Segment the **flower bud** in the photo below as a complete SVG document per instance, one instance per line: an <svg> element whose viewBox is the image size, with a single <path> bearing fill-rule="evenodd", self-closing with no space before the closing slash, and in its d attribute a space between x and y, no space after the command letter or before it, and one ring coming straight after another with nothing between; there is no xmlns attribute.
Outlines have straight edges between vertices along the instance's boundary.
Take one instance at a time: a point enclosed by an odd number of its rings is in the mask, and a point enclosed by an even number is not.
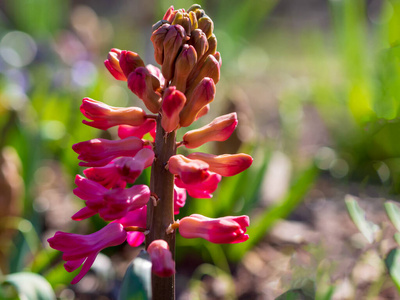
<svg viewBox="0 0 400 300"><path fill-rule="evenodd" d="M145 105L150 111L154 113L158 113L160 109L161 105L161 97L160 92L156 91L160 86L158 79L150 73L148 69L144 67L140 67L135 69L135 71L130 74L128 78L128 88L134 93L143 101Z"/></svg>
<svg viewBox="0 0 400 300"><path fill-rule="evenodd" d="M163 24L159 27L152 33L151 40L153 44L154 48L154 56L157 63L161 65L163 64L164 50L164 45L163 47L164 40L168 32L168 28L172 25L168 24Z"/></svg>
<svg viewBox="0 0 400 300"><path fill-rule="evenodd" d="M187 157L178 154L171 157L168 162L168 168L171 173L179 176L184 183L189 184L194 184L199 183L207 179L209 175L208 170L208 164L203 161L199 160L188 159Z"/></svg>
<svg viewBox="0 0 400 300"><path fill-rule="evenodd" d="M236 113L226 114L215 119L210 123L200 128L188 132L183 136L183 140L185 147L191 149L196 148L202 145L207 142L214 141L224 141L228 139L235 129L238 122Z"/></svg>
<svg viewBox="0 0 400 300"><path fill-rule="evenodd" d="M195 121L202 117L208 113L210 109L210 104L208 104L201 109L200 110L196 116Z"/></svg>
<svg viewBox="0 0 400 300"><path fill-rule="evenodd" d="M171 25L168 29L168 33L167 33L163 42L164 51L164 55L162 65L162 73L166 81L169 82L172 78L174 74L174 67L175 61L183 43L187 40L187 36L184 28L180 25Z"/></svg>
<svg viewBox="0 0 400 300"><path fill-rule="evenodd" d="M206 35L208 39L211 35L212 35L214 27L213 21L208 16L204 16L198 19L198 28L201 29Z"/></svg>
<svg viewBox="0 0 400 300"><path fill-rule="evenodd" d="M219 63L216 58L212 55L208 55L201 67L199 71L196 73L192 73L189 78L187 83L186 94L188 99L190 98L191 94L196 87L199 83L202 80L206 77L208 77L212 78L215 84L217 84L220 78L220 67Z"/></svg>
<svg viewBox="0 0 400 300"><path fill-rule="evenodd" d="M191 11L192 12L188 12L191 23L191 29L192 31L198 28L198 23L196 13Z"/></svg>
<svg viewBox="0 0 400 300"><path fill-rule="evenodd" d="M121 54L121 50L119 49L114 48L109 52L107 60L104 61L104 63L109 72L113 75L115 79L123 81L126 81L126 77L123 72L120 66L119 62Z"/></svg>
<svg viewBox="0 0 400 300"><path fill-rule="evenodd" d="M84 166L93 167L104 166L110 162L117 157L122 156L134 156L139 150L143 148L143 141L135 137L130 137L125 139L121 140L94 139L87 141L78 143L73 145L72 147L75 152L79 154L78 159L82 160L87 162L80 162L79 165Z"/></svg>
<svg viewBox="0 0 400 300"><path fill-rule="evenodd" d="M199 29L197 29L192 32L190 39L188 43L191 45L196 49L197 57L201 58L208 49L208 43L206 35Z"/></svg>
<svg viewBox="0 0 400 300"><path fill-rule="evenodd" d="M187 44L185 44L175 63L175 71L174 76L171 83L172 86L177 86L175 87L184 94L186 87L187 79L190 73L196 64L198 55L197 57L196 51L194 47Z"/></svg>
<svg viewBox="0 0 400 300"><path fill-rule="evenodd" d="M174 18L175 15L177 11L174 10L174 6L173 7L172 4L166 12L162 19L163 20L167 21L167 22L171 23Z"/></svg>
<svg viewBox="0 0 400 300"><path fill-rule="evenodd" d="M249 225L249 217L244 215L236 217L230 216L218 218L210 218L197 214L193 214L183 218L179 221L179 233L185 238L202 238L214 243L220 244L231 243L237 243L246 241L249 237L245 234Z"/></svg>
<svg viewBox="0 0 400 300"><path fill-rule="evenodd" d="M197 62L191 73L189 74L188 79L188 83L192 82L194 78L195 78L199 75L200 71L204 64L207 58L210 54L214 56L216 52L217 46L217 40L214 34L213 33L211 37L207 39L208 47L207 51L200 57L197 58Z"/></svg>
<svg viewBox="0 0 400 300"><path fill-rule="evenodd" d="M233 176L249 168L253 161L251 156L243 153L235 154L214 155L212 154L196 152L188 155L188 158L203 161L209 164L209 170L217 173L223 176Z"/></svg>
<svg viewBox="0 0 400 300"><path fill-rule="evenodd" d="M146 69L150 72L150 74L154 76L157 80L154 80L153 78L153 88L158 89L161 85L161 87L165 86L165 79L162 74L161 70L157 67L151 64L147 64L149 65L146 65Z"/></svg>
<svg viewBox="0 0 400 300"><path fill-rule="evenodd" d="M143 61L137 53L130 51L123 50L121 53L119 63L120 67L124 74L126 78L130 75L129 74L139 67L145 67L145 65Z"/></svg>
<svg viewBox="0 0 400 300"><path fill-rule="evenodd" d="M165 90L163 99L162 104L162 115L161 124L164 130L169 133L176 129L179 125L179 115L186 102L186 98L184 94L180 91L175 88L176 87L171 86Z"/></svg>
<svg viewBox="0 0 400 300"><path fill-rule="evenodd" d="M192 21L188 13L182 11L178 11L175 15L175 17L171 25L181 25L185 30L187 35L190 35L192 31Z"/></svg>
<svg viewBox="0 0 400 300"><path fill-rule="evenodd" d="M222 66L222 59L220 53L221 52L217 52L213 55L218 62L220 67Z"/></svg>
<svg viewBox="0 0 400 300"><path fill-rule="evenodd" d="M196 4L194 4L187 10L190 14L190 12L194 12L196 14L196 18L199 19L205 15L205 13L203 9L202 9L200 5Z"/></svg>
<svg viewBox="0 0 400 300"><path fill-rule="evenodd" d="M175 263L172 257L169 247L168 243L166 241L159 239L161 240L155 240L151 242L147 249L151 259L152 263L152 272L158 276L163 277L167 277L172 276L175 272Z"/></svg>
<svg viewBox="0 0 400 300"><path fill-rule="evenodd" d="M216 52L217 46L217 40L215 35L213 33L207 40L209 46L207 52L205 53L205 57L206 57L210 54L214 54Z"/></svg>
<svg viewBox="0 0 400 300"><path fill-rule="evenodd" d="M100 129L105 130L113 126L125 124L129 125L136 126L140 125L144 123L146 119L146 114L143 109L136 107L131 107L123 108L110 106L101 102L88 98L84 98L80 107L80 110L85 117L92 120L91 122L84 120L83 121L84 124Z"/></svg>
<svg viewBox="0 0 400 300"><path fill-rule="evenodd" d="M215 94L215 85L213 79L206 77L200 82L194 90L191 97L187 99L188 101L183 109L180 114L180 124L182 127L186 127L193 123L199 111L205 106L209 103L213 101Z"/></svg>
<svg viewBox="0 0 400 300"><path fill-rule="evenodd" d="M118 134L119 138L124 139L128 137L137 137L141 139L142 139L145 134L149 133L153 138L154 140L155 136L156 124L156 120L152 119L146 119L146 121L140 125L138 126L122 125L118 127Z"/></svg>

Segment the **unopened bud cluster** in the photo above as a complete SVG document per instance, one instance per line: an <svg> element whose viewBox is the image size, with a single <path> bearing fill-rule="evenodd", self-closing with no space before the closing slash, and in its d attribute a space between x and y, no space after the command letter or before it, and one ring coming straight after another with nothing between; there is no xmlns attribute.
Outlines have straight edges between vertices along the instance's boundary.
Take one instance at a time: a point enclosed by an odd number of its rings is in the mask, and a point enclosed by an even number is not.
<svg viewBox="0 0 400 300"><path fill-rule="evenodd" d="M127 82L127 86L144 104L151 114L138 107L123 108L110 106L95 100L84 98L80 110L89 121L83 120L84 124L103 130L118 125L118 140L95 139L75 144L72 149L79 154L80 165L88 168L83 171L85 176L77 175L75 194L84 201L85 206L71 217L77 221L85 219L97 214L110 223L98 232L85 236L61 232L57 232L49 241L51 247L64 252L65 268L70 272L84 264L79 274L72 282L77 283L89 269L100 250L126 241L134 248L142 244L148 231L147 224L147 203L164 200L146 185L134 185L135 181L144 169L152 165L156 158L154 152L157 121L167 134L188 126L207 113L215 96L217 84L220 78L221 57L217 49L217 40L213 32L213 22L198 5L194 5L188 10L169 8L161 21L154 25L151 40L154 46L154 58L161 68L145 64L136 52L112 48L104 64L115 79ZM244 153L219 155L194 152L186 156L179 154L171 156L165 167L174 177L174 213L178 214L180 208L184 206L187 194L195 198L211 198L223 176L233 176L247 169L252 163L252 157ZM212 219L199 215L191 215L174 222L165 230L169 235L177 228L184 238L202 238L214 243L235 243L247 240L246 227L250 226L248 216L228 217ZM238 124L236 112L215 118L211 123L200 128L186 132L176 146L194 149L208 142L227 140ZM171 276L176 270L168 244L162 240L155 240L147 248L153 263L153 272L160 276Z"/></svg>

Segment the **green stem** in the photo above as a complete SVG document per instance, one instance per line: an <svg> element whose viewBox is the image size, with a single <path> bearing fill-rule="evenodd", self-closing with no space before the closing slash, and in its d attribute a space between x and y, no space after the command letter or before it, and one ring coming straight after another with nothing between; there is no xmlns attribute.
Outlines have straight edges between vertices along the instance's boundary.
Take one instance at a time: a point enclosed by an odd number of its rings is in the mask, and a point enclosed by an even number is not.
<svg viewBox="0 0 400 300"><path fill-rule="evenodd" d="M165 167L170 157L176 154L176 131L166 134L161 125L161 116L158 116L155 142L154 147L155 158L152 167L150 186L152 194L156 196L157 200L156 207L153 202L149 200L147 216L147 227L150 233L146 235L146 250L152 241L159 239L167 240L173 259L175 259L175 233L166 234L166 230L171 223L174 223L174 175L169 172ZM175 299L175 276L163 278L156 275L152 274L152 294L153 300L166 299Z"/></svg>

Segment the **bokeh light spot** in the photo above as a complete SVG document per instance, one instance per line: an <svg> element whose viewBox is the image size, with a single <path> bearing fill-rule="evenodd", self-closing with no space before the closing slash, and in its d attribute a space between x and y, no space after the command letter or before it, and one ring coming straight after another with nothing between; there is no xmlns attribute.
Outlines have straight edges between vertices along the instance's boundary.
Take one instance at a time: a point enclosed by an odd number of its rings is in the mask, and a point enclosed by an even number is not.
<svg viewBox="0 0 400 300"><path fill-rule="evenodd" d="M6 34L2 39L0 43L0 55L3 59L6 62L10 65L18 68L23 67L31 63L35 57L37 52L37 46L35 42L32 37L27 34L23 32L17 31L13 31Z"/></svg>

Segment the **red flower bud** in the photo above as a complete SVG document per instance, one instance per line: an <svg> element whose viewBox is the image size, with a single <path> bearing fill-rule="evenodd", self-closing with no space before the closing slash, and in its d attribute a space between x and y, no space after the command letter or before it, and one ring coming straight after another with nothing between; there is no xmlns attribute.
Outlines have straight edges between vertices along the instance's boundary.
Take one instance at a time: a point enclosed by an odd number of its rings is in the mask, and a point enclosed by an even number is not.
<svg viewBox="0 0 400 300"><path fill-rule="evenodd" d="M161 98L160 92L156 91L160 86L160 83L156 77L152 75L148 69L144 67L140 67L135 69L135 71L130 74L128 78L128 88L134 93L143 101L145 105L150 111L154 113L158 113L162 104L160 102Z"/></svg>
<svg viewBox="0 0 400 300"><path fill-rule="evenodd" d="M137 53L130 51L123 50L120 57L119 62L120 67L126 77L127 78L131 72L132 72L138 67L145 67L145 65L143 61Z"/></svg>
<svg viewBox="0 0 400 300"><path fill-rule="evenodd" d="M201 29L197 29L193 31L190 38L189 43L191 45L195 48L197 55L199 58L203 56L206 51L207 51L209 46L208 43L207 38L203 31L199 30Z"/></svg>
<svg viewBox="0 0 400 300"><path fill-rule="evenodd" d="M178 175L184 183L189 184L194 184L199 183L207 179L209 175L208 168L208 164L202 161L189 159L182 155L174 155L169 159L168 166L169 171L173 174Z"/></svg>
<svg viewBox="0 0 400 300"><path fill-rule="evenodd" d="M172 276L175 272L175 263L172 258L172 254L171 253L167 242L163 240L155 240L148 246L147 250L150 256L152 263L152 272L158 276L163 277L167 277Z"/></svg>
<svg viewBox="0 0 400 300"><path fill-rule="evenodd" d="M174 76L171 83L172 86L176 86L177 89L184 93L186 89L187 80L189 75L196 64L197 60L197 56L195 48L192 46L185 44L175 63L175 71Z"/></svg>
<svg viewBox="0 0 400 300"><path fill-rule="evenodd" d="M120 49L112 48L108 55L108 59L104 61L104 63L109 72L113 75L115 79L123 81L126 81L126 77L123 72L119 64L119 62L121 54L121 50Z"/></svg>
<svg viewBox="0 0 400 300"><path fill-rule="evenodd" d="M186 102L186 98L184 94L176 89L175 87L170 87L165 90L162 105L162 115L161 124L163 128L167 133L171 132L177 128L179 124L179 115Z"/></svg>
<svg viewBox="0 0 400 300"><path fill-rule="evenodd" d="M203 161L209 164L209 170L217 173L223 176L233 176L249 168L253 160L251 156L243 153L235 154L214 155L212 154L196 152L188 155L188 158Z"/></svg>
<svg viewBox="0 0 400 300"><path fill-rule="evenodd" d="M202 108L214 100L215 92L215 85L213 79L206 77L197 85L192 94L191 98L187 98L188 102L183 109L180 114L180 125L183 127L187 127L195 121L197 115Z"/></svg>
<svg viewBox="0 0 400 300"><path fill-rule="evenodd" d="M164 51L164 55L162 65L162 73L164 77L167 82L171 80L174 74L174 67L175 61L180 50L183 44L187 39L186 33L184 28L180 25L171 25L168 29L168 33L167 33L163 42Z"/></svg>
<svg viewBox="0 0 400 300"><path fill-rule="evenodd" d="M183 136L183 140L185 147L190 149L199 147L200 146L207 142L214 141L224 141L228 139L235 129L238 122L236 113L226 114L215 119L210 123L200 128L188 132Z"/></svg>
<svg viewBox="0 0 400 300"><path fill-rule="evenodd" d="M172 25L168 24L164 24L159 27L152 33L151 40L153 44L154 48L154 56L157 63L161 65L163 64L164 56L164 40L168 32L168 28Z"/></svg>
<svg viewBox="0 0 400 300"><path fill-rule="evenodd" d="M137 107L133 107L123 108L110 106L101 102L88 98L84 98L80 107L80 110L84 116L94 121L90 122L83 119L84 124L100 129L106 130L107 129L114 126L124 124L135 126L141 125L145 122L146 118L146 114L143 109Z"/></svg>
<svg viewBox="0 0 400 300"><path fill-rule="evenodd" d="M185 238L202 238L214 243L220 244L231 243L238 243L246 241L249 237L246 233L249 222L249 217L244 215L236 217L230 216L212 219L198 214L194 214L183 218L179 222L179 233Z"/></svg>

